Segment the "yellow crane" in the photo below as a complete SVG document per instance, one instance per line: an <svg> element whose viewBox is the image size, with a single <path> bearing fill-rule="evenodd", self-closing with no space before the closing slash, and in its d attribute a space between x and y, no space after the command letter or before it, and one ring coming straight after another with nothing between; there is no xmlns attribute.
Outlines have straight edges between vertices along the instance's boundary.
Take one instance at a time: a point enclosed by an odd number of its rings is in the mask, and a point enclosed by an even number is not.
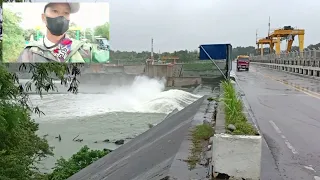
<svg viewBox="0 0 320 180"><path fill-rule="evenodd" d="M280 44L282 40L287 40L287 45L286 52L290 52L292 47L292 46L295 36L298 36L299 44L299 48L300 52L303 52L304 48L304 40L305 30L303 29L296 29L290 26L284 26L284 28L280 28L273 31L268 37L270 39L275 39L276 41L276 54L280 54L281 49L280 48Z"/></svg>
<svg viewBox="0 0 320 180"><path fill-rule="evenodd" d="M270 39L267 37L265 38L264 38L257 40L256 45L257 43L257 49L260 49L260 54L263 55L263 51L264 49L263 45L269 45L270 53L274 52L273 51L274 45L277 43L275 39Z"/></svg>

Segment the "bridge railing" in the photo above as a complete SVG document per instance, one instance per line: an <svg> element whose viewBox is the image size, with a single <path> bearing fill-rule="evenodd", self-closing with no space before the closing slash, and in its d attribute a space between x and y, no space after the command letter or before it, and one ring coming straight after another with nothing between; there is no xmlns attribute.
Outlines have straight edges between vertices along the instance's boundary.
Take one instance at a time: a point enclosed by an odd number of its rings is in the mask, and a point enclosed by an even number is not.
<svg viewBox="0 0 320 180"><path fill-rule="evenodd" d="M251 56L251 61L254 62L267 63L271 63L289 65L305 66L316 67L320 67L320 48L316 49L312 49L306 49L302 52L296 51L288 52L290 53L283 52L278 55L274 54L270 54L261 56L262 55L255 56Z"/></svg>

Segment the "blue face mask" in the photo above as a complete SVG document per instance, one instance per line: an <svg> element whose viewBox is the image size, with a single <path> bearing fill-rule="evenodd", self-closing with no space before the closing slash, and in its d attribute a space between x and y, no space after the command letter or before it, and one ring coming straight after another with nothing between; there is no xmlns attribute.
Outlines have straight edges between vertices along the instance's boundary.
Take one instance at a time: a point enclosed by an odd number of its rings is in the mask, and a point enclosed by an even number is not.
<svg viewBox="0 0 320 180"><path fill-rule="evenodd" d="M63 16L59 16L54 18L46 17L48 31L49 30L53 35L58 36L63 35L69 28L69 20L68 20Z"/></svg>

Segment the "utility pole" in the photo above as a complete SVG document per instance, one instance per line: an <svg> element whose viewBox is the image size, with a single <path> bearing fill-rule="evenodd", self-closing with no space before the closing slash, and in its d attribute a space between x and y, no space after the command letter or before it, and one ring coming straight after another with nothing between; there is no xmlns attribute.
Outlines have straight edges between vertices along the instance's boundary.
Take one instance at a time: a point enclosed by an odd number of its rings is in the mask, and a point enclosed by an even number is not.
<svg viewBox="0 0 320 180"><path fill-rule="evenodd" d="M151 40L151 59L153 60L154 59L153 54L153 37Z"/></svg>
<svg viewBox="0 0 320 180"><path fill-rule="evenodd" d="M260 49L258 42L258 29L256 29L256 40L257 50L257 54L259 51L259 47Z"/></svg>
<svg viewBox="0 0 320 180"><path fill-rule="evenodd" d="M269 15L268 28L268 39L270 35L271 22L270 17ZM271 45L271 44L269 44L270 48L269 46L269 53L271 53L271 47L270 49ZM273 38L270 39L270 40L272 44L273 39Z"/></svg>
<svg viewBox="0 0 320 180"><path fill-rule="evenodd" d="M270 20L270 16L269 16L268 29L268 38L270 34L270 28L271 24Z"/></svg>

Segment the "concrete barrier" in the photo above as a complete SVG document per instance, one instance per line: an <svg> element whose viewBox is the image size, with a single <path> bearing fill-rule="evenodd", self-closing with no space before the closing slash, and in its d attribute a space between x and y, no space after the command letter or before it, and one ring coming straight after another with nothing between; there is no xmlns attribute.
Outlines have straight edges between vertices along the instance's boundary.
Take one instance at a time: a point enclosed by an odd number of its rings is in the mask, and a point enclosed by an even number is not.
<svg viewBox="0 0 320 180"><path fill-rule="evenodd" d="M224 109L225 107L223 102L219 102L217 110L216 122L215 127L215 134L212 140L212 164L213 168L214 176L221 174L226 174L226 175L236 179L245 179L258 180L260 179L261 163L262 139L260 135L253 136L249 135L234 135L226 134L226 130L225 117ZM248 122L252 124L257 130L259 132L254 124L252 119L248 112L248 109L244 108L244 114L246 115Z"/></svg>
<svg viewBox="0 0 320 180"><path fill-rule="evenodd" d="M126 66L125 64L124 68L124 72L127 74L139 75L143 74L145 69L145 65L128 65Z"/></svg>
<svg viewBox="0 0 320 180"><path fill-rule="evenodd" d="M251 136L239 135L219 134L215 134L213 139L212 148L213 170L217 173L222 173L232 177L241 179L242 178L246 179L259 180L260 178L261 161L262 141L261 136Z"/></svg>

